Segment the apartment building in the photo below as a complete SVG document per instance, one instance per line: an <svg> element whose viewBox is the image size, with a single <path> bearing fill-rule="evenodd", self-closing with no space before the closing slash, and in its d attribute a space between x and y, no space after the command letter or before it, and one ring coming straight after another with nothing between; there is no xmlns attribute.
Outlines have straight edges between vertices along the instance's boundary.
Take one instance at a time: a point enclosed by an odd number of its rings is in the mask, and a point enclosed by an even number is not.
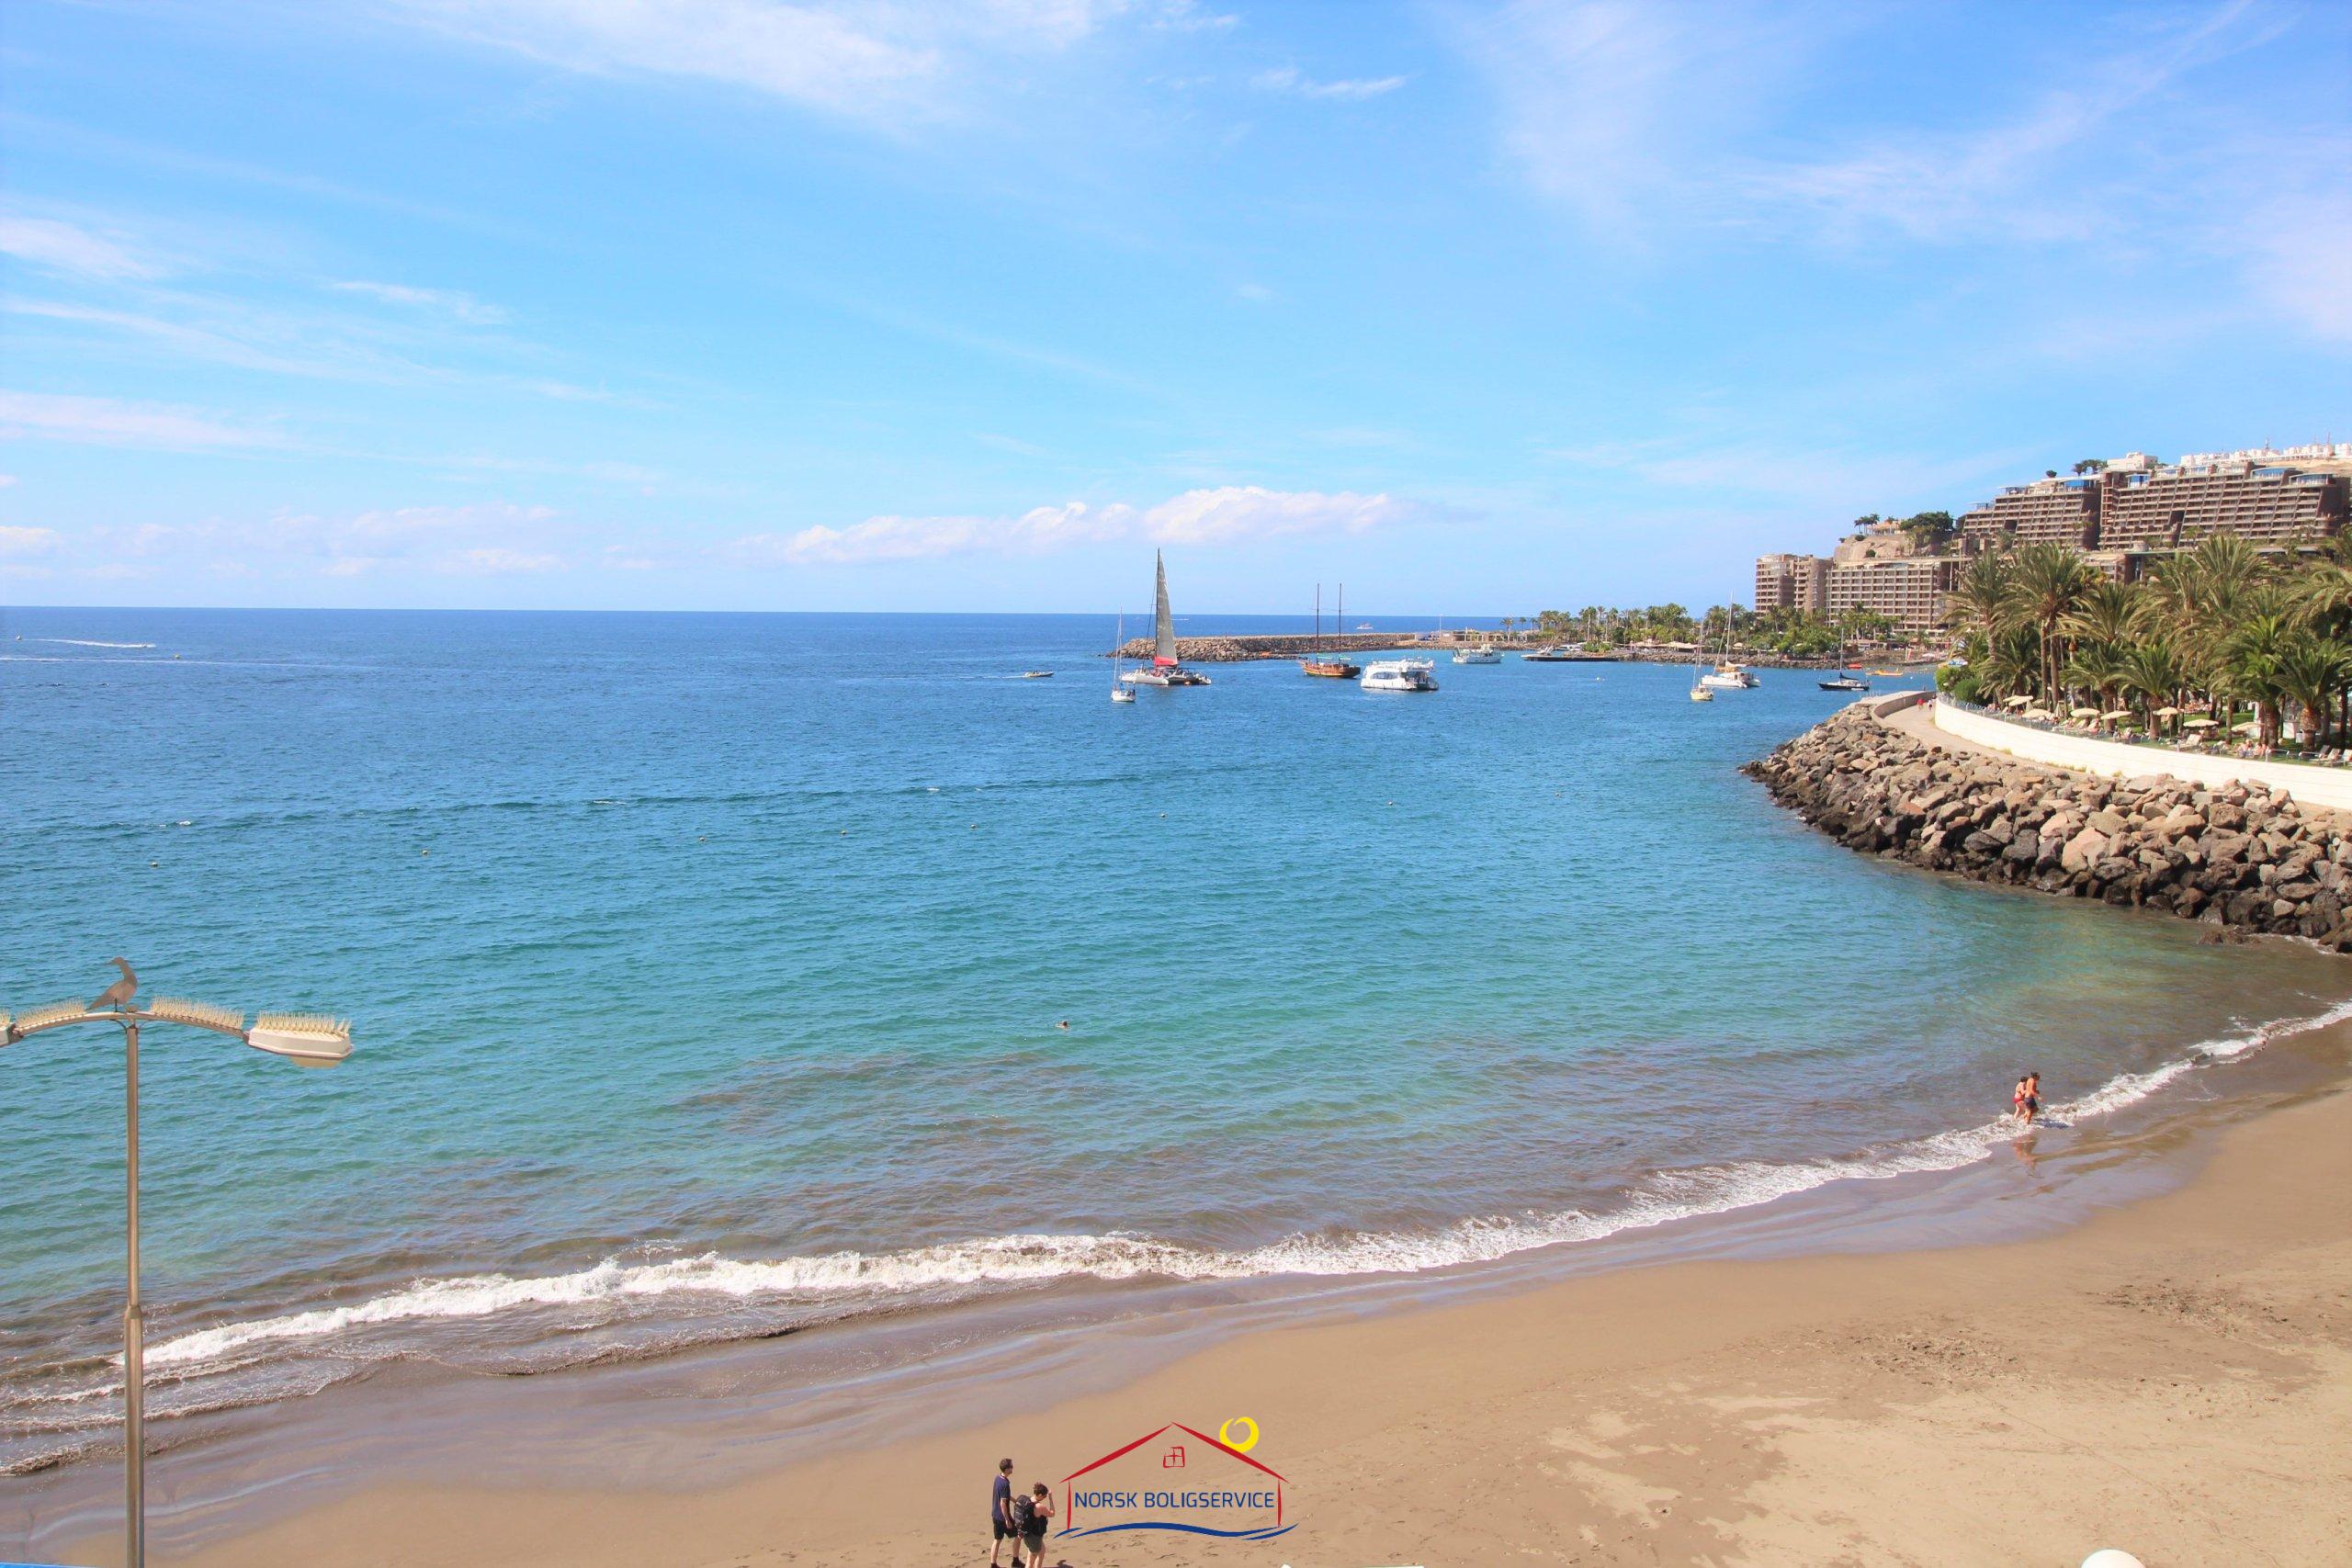
<svg viewBox="0 0 2352 1568"><path fill-rule="evenodd" d="M2045 479L2005 488L1996 498L1966 513L1959 522L1963 549L1972 554L2001 547L2006 536L2019 545L2049 543L2078 549L2091 548L2098 543L2103 483L2101 475Z"/></svg>
<svg viewBox="0 0 2352 1568"><path fill-rule="evenodd" d="M2263 548L2283 549L2311 544L2343 528L2346 519L2347 478L2342 474L2234 456L2102 476L2097 542L2106 549L2142 552L2179 549L2214 532L2234 534Z"/></svg>
<svg viewBox="0 0 2352 1568"><path fill-rule="evenodd" d="M1809 555L1774 554L1759 557L1756 564L1754 606L1758 613L1778 609L1822 612L1827 604L1826 582L1830 563L1825 558Z"/></svg>
<svg viewBox="0 0 2352 1568"><path fill-rule="evenodd" d="M1947 620L1947 598L1957 580L1961 560L1951 556L1910 556L1840 562L1830 566L1826 587L1827 614L1834 617L1850 609L1884 614L1908 633L1939 630Z"/></svg>

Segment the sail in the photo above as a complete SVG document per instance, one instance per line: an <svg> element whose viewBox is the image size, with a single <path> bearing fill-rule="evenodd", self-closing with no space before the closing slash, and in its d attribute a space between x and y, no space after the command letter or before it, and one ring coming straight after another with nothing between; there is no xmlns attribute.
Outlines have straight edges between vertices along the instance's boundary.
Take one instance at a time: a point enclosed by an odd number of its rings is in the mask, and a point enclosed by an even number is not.
<svg viewBox="0 0 2352 1568"><path fill-rule="evenodd" d="M1156 644L1153 662L1156 667L1173 667L1179 662L1166 581L1164 562L1156 551L1157 587L1156 592Z"/></svg>

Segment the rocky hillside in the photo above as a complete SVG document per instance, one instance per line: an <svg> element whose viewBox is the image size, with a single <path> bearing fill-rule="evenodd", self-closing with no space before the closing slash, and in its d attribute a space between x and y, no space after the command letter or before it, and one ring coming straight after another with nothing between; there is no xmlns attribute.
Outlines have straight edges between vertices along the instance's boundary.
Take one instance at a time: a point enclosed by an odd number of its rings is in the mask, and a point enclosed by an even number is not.
<svg viewBox="0 0 2352 1568"><path fill-rule="evenodd" d="M1978 880L2163 910L2211 923L2224 932L2301 935L2340 952L2351 952L2352 817L2305 807L2258 784L2210 789L2165 776L2107 781L1924 742L1887 728L1860 706L1848 709L1743 769L1780 802L1850 848Z"/></svg>

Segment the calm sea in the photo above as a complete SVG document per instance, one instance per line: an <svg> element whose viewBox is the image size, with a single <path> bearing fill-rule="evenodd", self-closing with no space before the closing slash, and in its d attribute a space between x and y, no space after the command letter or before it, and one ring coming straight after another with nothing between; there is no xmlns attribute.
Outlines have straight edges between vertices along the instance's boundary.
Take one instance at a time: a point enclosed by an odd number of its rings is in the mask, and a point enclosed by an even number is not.
<svg viewBox="0 0 2352 1568"><path fill-rule="evenodd" d="M1800 673L1693 705L1683 670L1623 665L1440 666L1436 695L1382 695L1273 664L1216 667L1214 686L1108 703L1110 617L38 611L0 617L0 1005L95 994L123 953L153 994L349 1014L359 1054L335 1072L305 1073L207 1034L153 1029L144 1078L150 1360L161 1416L296 1394L394 1362L539 1370L843 1320L1095 1283L1427 1270L1756 1204L1825 1184L1984 1160L2018 1067L2040 1066L2063 1118L2088 1124L2139 1099L2221 1092L2190 1054L2227 1056L2352 991L2334 963L2292 947L2199 948L2187 925L1981 889L1871 863L1805 831L1734 770L1839 704ZM26 1468L112 1436L120 1263L119 1052L102 1033L59 1032L0 1054L0 1464ZM1186 632L1285 629L1279 622L1193 617Z"/></svg>

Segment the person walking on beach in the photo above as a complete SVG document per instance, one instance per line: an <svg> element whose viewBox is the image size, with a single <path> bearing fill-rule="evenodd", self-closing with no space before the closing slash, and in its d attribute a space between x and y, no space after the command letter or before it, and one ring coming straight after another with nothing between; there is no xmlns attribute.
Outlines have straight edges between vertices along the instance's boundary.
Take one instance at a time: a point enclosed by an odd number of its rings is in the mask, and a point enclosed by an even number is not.
<svg viewBox="0 0 2352 1568"><path fill-rule="evenodd" d="M1008 1537L1014 1540L1014 1562L1017 1566L1021 1560L1020 1540L1013 1521L1012 1477L1014 1461L1009 1457L1001 1460L993 1484L990 1508L992 1537L990 1568L998 1568L999 1555Z"/></svg>
<svg viewBox="0 0 2352 1568"><path fill-rule="evenodd" d="M2013 1091L2013 1114L2022 1125L2033 1125L2040 1109L2039 1091L2039 1074L2037 1070L2029 1070L2018 1080Z"/></svg>

